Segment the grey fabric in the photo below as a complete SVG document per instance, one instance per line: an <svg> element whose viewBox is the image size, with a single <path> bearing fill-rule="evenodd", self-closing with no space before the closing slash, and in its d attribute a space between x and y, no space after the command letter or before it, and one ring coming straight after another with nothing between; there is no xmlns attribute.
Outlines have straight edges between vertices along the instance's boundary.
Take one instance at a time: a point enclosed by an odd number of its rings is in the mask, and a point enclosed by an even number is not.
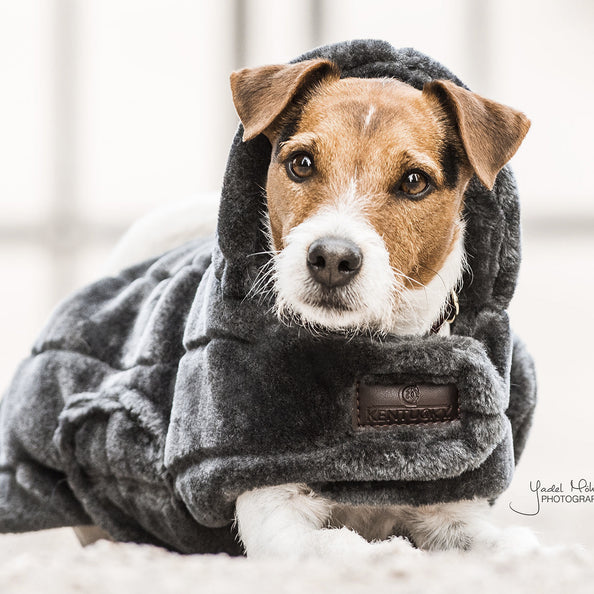
<svg viewBox="0 0 594 594"><path fill-rule="evenodd" d="M490 192L474 178L466 195L467 249L472 270L460 295L461 312L449 336L389 337L381 341L363 335L348 340L342 335L312 336L303 328L281 325L270 311L270 303L246 296L267 255L252 256L266 248L260 220L270 145L264 136L243 144L241 127L233 141L222 193L217 238L197 240L85 288L59 306L2 400L0 423L0 531L21 531L94 522L117 539L155 543L183 552L240 552L231 524L235 499L247 488L303 481L320 493L346 503L421 504L477 497L496 498L508 485L529 429L535 398L534 370L529 355L511 333L505 310L513 294L520 259L518 201L513 175L506 166ZM352 419L356 381L455 383L459 391L460 419L443 424L395 426L387 430L354 429ZM317 49L298 59L324 56L337 62L345 76L394 76L419 88L429 79L457 79L441 65L411 49L397 50L380 41L355 41Z"/></svg>

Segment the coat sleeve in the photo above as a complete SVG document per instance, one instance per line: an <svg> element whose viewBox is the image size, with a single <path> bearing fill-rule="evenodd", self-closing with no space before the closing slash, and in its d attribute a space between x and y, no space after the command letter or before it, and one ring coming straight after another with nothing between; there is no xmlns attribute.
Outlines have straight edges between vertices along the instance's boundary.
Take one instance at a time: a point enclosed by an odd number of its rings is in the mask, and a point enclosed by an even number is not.
<svg viewBox="0 0 594 594"><path fill-rule="evenodd" d="M93 524L71 490L57 457L52 441L52 435L57 423L57 415L52 413L61 406L54 398L43 398L48 388L47 366L37 357L31 357L20 366L11 385L0 403L0 532L20 532L52 528L62 526Z"/></svg>

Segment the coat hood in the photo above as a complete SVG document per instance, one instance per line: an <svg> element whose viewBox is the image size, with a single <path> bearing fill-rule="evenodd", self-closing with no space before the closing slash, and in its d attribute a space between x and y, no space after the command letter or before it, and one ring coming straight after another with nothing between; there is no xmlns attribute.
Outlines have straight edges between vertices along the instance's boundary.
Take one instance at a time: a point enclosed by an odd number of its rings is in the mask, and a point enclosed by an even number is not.
<svg viewBox="0 0 594 594"><path fill-rule="evenodd" d="M508 306L515 288L520 260L520 225L517 187L511 170L507 166L499 173L494 191L488 191L474 176L465 195L466 249L472 267L464 281L461 293L463 315L488 303L504 310ZM242 142L243 128L240 124L232 144L223 186L217 235L217 248L213 255L225 295L242 298L248 292L263 260L254 260L253 255L269 249L262 227L262 213L267 209L265 197L261 189L266 186L266 179L271 153L271 145L265 136L261 135L246 143ZM357 40L315 49L302 55L292 62L321 58L332 60L339 66L342 77L359 77L364 78L387 77L395 78L421 90L424 84L433 80L448 79L463 87L467 88L458 78L442 65L412 48L395 49L388 42L372 40Z"/></svg>

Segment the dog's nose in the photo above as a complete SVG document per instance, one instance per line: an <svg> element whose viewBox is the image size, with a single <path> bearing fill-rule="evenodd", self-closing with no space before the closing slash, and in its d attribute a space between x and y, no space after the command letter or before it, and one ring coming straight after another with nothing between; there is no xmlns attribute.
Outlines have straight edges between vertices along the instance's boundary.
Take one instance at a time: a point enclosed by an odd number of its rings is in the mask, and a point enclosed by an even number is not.
<svg viewBox="0 0 594 594"><path fill-rule="evenodd" d="M316 281L328 287L337 287L346 285L360 270L362 262L362 253L358 246L350 240L336 237L323 237L313 242L309 247L307 260L309 269L312 276Z"/></svg>

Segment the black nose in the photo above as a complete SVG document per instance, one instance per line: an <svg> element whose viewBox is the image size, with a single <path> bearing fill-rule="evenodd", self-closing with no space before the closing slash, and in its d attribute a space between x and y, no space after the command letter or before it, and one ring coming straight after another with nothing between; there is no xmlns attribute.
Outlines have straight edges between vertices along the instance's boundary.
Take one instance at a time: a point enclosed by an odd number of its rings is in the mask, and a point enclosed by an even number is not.
<svg viewBox="0 0 594 594"><path fill-rule="evenodd" d="M309 269L312 276L316 281L328 287L337 287L346 285L360 270L362 262L362 253L358 246L350 240L334 237L323 237L313 242L309 247L307 260Z"/></svg>

